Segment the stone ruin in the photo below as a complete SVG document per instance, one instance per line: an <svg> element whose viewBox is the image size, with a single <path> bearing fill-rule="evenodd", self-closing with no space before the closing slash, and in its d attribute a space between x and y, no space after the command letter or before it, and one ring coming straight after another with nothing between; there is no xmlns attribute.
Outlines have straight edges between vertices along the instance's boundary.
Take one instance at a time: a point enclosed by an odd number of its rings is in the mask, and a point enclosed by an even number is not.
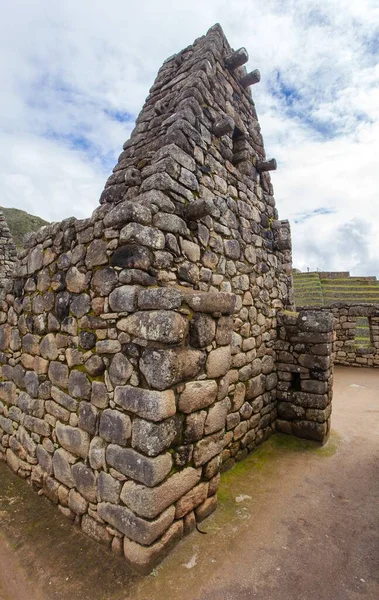
<svg viewBox="0 0 379 600"><path fill-rule="evenodd" d="M9 239L4 233L4 276L0 317L0 456L10 468L58 506L59 510L96 540L105 544L140 572L148 573L184 535L188 534L216 508L220 473L243 458L276 431L325 442L330 428L333 324L330 314L293 311L290 231L288 221L279 221L269 171L275 168L275 160L267 161L250 87L261 79L258 70L246 73L247 50L232 51L219 24L189 47L165 61L102 194L99 206L85 221L72 218L46 226L28 237L16 263Z"/></svg>

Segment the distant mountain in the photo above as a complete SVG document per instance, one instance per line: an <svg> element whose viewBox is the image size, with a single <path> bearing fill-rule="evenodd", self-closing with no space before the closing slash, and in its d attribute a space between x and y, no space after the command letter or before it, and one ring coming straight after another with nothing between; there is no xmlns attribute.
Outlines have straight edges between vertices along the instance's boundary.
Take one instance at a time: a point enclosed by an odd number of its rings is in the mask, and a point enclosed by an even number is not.
<svg viewBox="0 0 379 600"><path fill-rule="evenodd" d="M1 207L0 208L4 215L12 235L14 242L18 248L23 248L23 237L25 233L34 232L44 225L48 224L48 222L37 216L31 215L21 209Z"/></svg>

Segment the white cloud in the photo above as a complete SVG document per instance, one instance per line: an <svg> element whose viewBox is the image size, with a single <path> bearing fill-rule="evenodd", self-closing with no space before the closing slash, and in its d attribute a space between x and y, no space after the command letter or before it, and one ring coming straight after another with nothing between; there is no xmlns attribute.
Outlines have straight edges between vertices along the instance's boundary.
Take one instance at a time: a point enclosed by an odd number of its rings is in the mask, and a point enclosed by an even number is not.
<svg viewBox="0 0 379 600"><path fill-rule="evenodd" d="M327 0L268 0L263 3L257 0L208 0L182 0L178 2L149 0L139 3L117 0L52 1L0 0L3 18L0 38L1 66L2 93L0 97L0 204L19 207L49 219L59 220L70 215L88 216L96 205L103 185L131 129L131 123L120 123L120 114L136 116L164 59L189 44L217 21L221 22L232 47L247 46L250 56L249 67L261 69L262 81L253 90L268 155L278 158L279 169L272 177L281 218L291 218L293 231L294 265L302 267L351 270L356 273L379 274L379 204L377 196L379 177L376 161L379 154L379 93L378 36L379 8L376 0ZM295 224L296 216L326 207L334 211Z"/></svg>

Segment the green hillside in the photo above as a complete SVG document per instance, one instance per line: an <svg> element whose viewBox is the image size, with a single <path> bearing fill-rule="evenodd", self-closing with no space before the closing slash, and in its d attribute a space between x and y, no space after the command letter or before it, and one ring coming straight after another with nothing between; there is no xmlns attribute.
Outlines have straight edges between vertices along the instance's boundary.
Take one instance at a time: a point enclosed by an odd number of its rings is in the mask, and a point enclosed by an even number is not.
<svg viewBox="0 0 379 600"><path fill-rule="evenodd" d="M4 215L12 235L14 241L18 249L23 248L23 237L25 233L33 232L48 223L40 217L28 214L26 211L14 208L0 207L0 209Z"/></svg>

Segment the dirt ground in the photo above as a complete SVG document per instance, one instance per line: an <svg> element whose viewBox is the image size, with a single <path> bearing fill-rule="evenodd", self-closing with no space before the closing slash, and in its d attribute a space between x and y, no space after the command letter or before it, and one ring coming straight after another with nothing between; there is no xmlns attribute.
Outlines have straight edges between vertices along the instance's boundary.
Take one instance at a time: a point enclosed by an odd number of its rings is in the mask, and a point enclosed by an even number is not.
<svg viewBox="0 0 379 600"><path fill-rule="evenodd" d="M275 436L247 459L223 476L219 497L220 505L215 514L200 526L206 536L196 532L181 542L174 552L152 575L144 578L132 572L123 562L89 540L75 528L46 500L37 496L24 482L11 474L4 464L0 463L0 600L248 600L256 598L270 600L379 600L379 370L336 368L333 405L332 435L324 448L280 435Z"/></svg>

